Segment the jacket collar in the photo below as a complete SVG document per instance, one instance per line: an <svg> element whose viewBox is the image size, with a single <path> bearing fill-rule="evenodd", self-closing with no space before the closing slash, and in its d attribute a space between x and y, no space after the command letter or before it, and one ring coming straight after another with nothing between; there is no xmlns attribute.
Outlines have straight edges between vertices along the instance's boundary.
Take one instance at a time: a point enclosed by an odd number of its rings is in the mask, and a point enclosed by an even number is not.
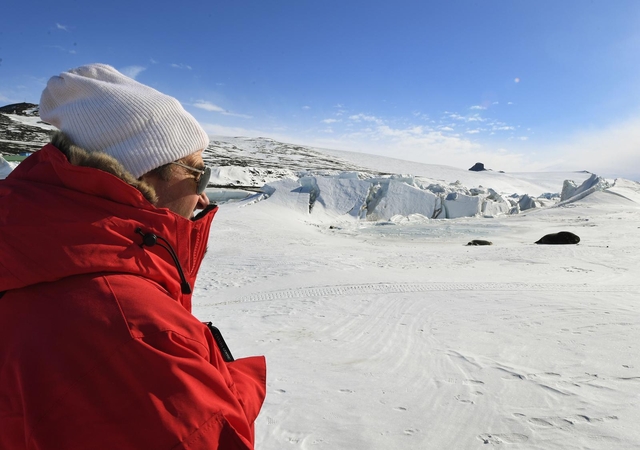
<svg viewBox="0 0 640 450"><path fill-rule="evenodd" d="M0 181L0 228L3 234L0 243L0 291L19 288L43 282L49 282L70 276L93 273L124 273L140 276L157 283L188 310L191 310L191 294L182 294L180 277L174 260L168 251L158 246L141 247L142 238L137 229L162 237L174 251L188 283L193 287L207 244L210 225L217 210L214 206L195 220L189 220L163 208L157 208L144 197L141 192L114 175L94 168L73 166L57 148L50 144L25 160L4 180Z"/></svg>

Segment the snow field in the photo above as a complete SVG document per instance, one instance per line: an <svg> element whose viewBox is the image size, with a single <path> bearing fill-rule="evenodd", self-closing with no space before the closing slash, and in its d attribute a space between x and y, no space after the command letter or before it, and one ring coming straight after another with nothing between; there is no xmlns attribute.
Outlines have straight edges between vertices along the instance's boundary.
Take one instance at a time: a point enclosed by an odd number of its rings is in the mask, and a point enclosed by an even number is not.
<svg viewBox="0 0 640 450"><path fill-rule="evenodd" d="M637 184L620 182L615 191L596 192L564 206L526 211L514 216L433 220L421 215L395 216L390 221L368 222L345 216L304 212L305 197L275 193L265 201L223 204L213 226L209 248L194 294L194 313L203 320L212 320L220 327L235 356L265 354L268 361L268 396L256 426L257 449L470 449L502 444L514 449L631 449L640 446L640 359L635 344L640 337L640 310L637 299L640 283L640 213ZM582 237L579 246L539 246L532 243L546 233L569 230ZM466 247L466 242L477 238L491 240L492 247ZM327 194L324 204L340 204L340 200Z"/></svg>

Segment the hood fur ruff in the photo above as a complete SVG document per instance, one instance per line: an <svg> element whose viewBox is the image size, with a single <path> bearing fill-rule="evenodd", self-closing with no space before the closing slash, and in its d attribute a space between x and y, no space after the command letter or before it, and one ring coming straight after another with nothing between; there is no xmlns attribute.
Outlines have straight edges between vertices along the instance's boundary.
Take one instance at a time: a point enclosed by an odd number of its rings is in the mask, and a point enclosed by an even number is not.
<svg viewBox="0 0 640 450"><path fill-rule="evenodd" d="M154 189L151 185L140 179L136 179L133 175L124 168L124 166L113 157L105 153L99 152L89 152L75 145L63 132L57 131L52 136L51 143L66 156L70 164L81 167L88 167L98 169L111 174L119 178L128 184L140 191L149 202L155 205L157 201L157 197Z"/></svg>

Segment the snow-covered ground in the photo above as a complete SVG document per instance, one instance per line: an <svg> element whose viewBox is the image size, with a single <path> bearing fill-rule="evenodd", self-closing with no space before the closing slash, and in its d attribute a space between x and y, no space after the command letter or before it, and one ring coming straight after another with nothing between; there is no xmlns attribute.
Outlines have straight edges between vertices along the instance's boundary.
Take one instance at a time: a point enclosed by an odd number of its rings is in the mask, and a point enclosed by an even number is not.
<svg viewBox="0 0 640 450"><path fill-rule="evenodd" d="M359 197L336 177L320 178L322 202L308 212L309 193L296 177L272 184L276 188L241 202L223 204L213 224L208 252L194 294L194 312L202 321L212 321L222 330L235 356L265 354L268 361L268 395L257 425L257 448L264 450L299 449L475 449L497 444L516 449L625 449L640 448L640 303L640 184L617 179L614 187L548 207L527 210L514 215L433 219L421 214L396 215L387 220L368 220L337 213ZM541 192L561 192L564 175L477 173L456 172L452 177L468 176L466 183L491 187L498 184L473 181L482 176L504 183L497 189L506 193L531 185ZM547 246L533 244L545 234L566 230L581 236L579 245ZM399 173L416 173L450 183L451 170L404 163ZM465 246L472 238L493 241L492 246ZM392 161L370 159L372 168L391 167ZM578 186L590 174L581 174L574 178Z"/></svg>
<svg viewBox="0 0 640 450"><path fill-rule="evenodd" d="M209 194L212 199L245 199L222 204L212 227L209 247L194 293L194 314L204 321L213 321L222 331L235 357L264 353L268 362L268 396L256 426L256 447L262 450L305 449L471 449L500 444L513 449L640 449L640 305L640 184L626 180L605 180L585 172L555 173L523 173L477 172L366 155L282 144L268 139L222 138L214 140L204 158L216 168ZM566 230L581 236L579 245L547 246L534 244L542 235ZM0 179L17 164L0 161ZM490 240L492 246L465 246L472 239Z"/></svg>

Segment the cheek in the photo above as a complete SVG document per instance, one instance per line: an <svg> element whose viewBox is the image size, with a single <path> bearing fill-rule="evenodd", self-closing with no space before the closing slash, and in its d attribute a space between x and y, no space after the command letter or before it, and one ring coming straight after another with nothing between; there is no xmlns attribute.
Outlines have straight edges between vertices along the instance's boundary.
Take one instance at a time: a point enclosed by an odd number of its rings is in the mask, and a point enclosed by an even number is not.
<svg viewBox="0 0 640 450"><path fill-rule="evenodd" d="M179 204L184 204L197 203L198 196L195 192L194 180L190 179L185 179L164 185L161 189L157 191L158 199L158 204L157 206L171 209Z"/></svg>

